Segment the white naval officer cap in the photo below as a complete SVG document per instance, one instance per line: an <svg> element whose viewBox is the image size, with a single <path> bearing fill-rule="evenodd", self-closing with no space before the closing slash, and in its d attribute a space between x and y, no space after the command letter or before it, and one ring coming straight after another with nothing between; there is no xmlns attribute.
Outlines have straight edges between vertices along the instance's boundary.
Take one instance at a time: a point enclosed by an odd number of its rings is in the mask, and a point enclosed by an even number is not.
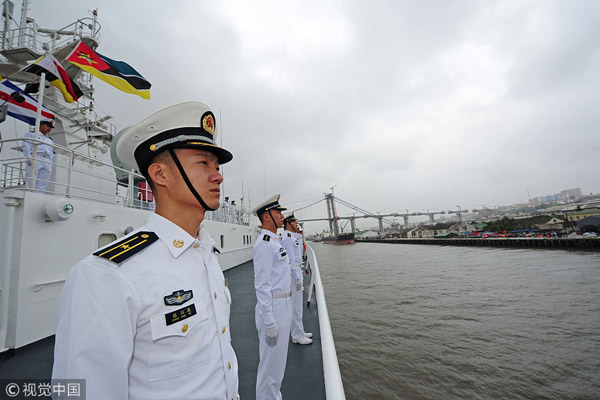
<svg viewBox="0 0 600 400"><path fill-rule="evenodd" d="M140 172L144 174L152 158L163 151L170 148L198 148L215 154L218 158L220 164L224 164L232 160L233 156L229 151L217 145L215 141L216 121L213 113L208 106L199 102L185 102L166 107L154 113L140 122L127 129L121 136L117 144L117 156L127 166L134 169L138 168Z"/></svg>
<svg viewBox="0 0 600 400"><path fill-rule="evenodd" d="M293 210L292 212L284 214L283 216L284 216L283 222L285 223L288 222L297 221L297 219L295 216Z"/></svg>
<svg viewBox="0 0 600 400"><path fill-rule="evenodd" d="M282 207L279 202L280 194L275 194L265 200L255 207L251 212L258 217L265 212L273 209L281 211L287 210L287 208Z"/></svg>
<svg viewBox="0 0 600 400"><path fill-rule="evenodd" d="M40 125L42 124L46 124L54 128L54 121L53 119L43 118L40 121Z"/></svg>

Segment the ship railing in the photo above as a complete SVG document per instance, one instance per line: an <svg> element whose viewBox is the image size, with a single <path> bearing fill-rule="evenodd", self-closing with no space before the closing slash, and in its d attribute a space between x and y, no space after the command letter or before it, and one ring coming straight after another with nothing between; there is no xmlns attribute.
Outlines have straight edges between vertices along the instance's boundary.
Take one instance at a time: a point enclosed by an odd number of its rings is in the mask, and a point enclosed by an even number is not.
<svg viewBox="0 0 600 400"><path fill-rule="evenodd" d="M155 205L151 191L143 176L132 171L122 169L91 156L76 152L58 144L50 144L31 138L25 138L0 140L0 148L3 154L9 154L11 149L13 156L0 158L0 189L16 189L26 191L34 191L33 185L26 189L26 182L35 177L27 175L26 163L33 161L22 154L23 142L34 144L51 146L55 154L54 162L37 157L35 162L42 162L51 164L53 168L52 179L47 181L48 185L43 193L71 198L78 198L122 205L126 207L148 210L154 210ZM249 225L250 217L250 212L243 208L236 211L235 221L230 211L226 212L223 207L207 215L207 219L222 222L233 223L241 225ZM117 181L116 172L128 178Z"/></svg>
<svg viewBox="0 0 600 400"><path fill-rule="evenodd" d="M33 170L27 177L27 162L32 163L32 159L26 157L22 154L23 142L34 144L49 146L53 148L54 160L50 161L39 156L35 158L36 162L42 162L52 165L53 172L47 186L43 193L53 195L64 196L68 198L82 198L107 203L115 203L128 207L152 210L153 206L150 201L145 201L138 187L133 187L133 182L144 180L143 176L114 166L94 157L79 153L58 144L50 144L31 138L19 138L0 141L3 147L10 147L5 150L12 150L13 156L5 156L0 161L0 188L6 189L10 188L27 191L36 191L33 184L26 188L26 181L35 179ZM115 169L130 176L129 182L125 183L116 181ZM9 151L3 151L5 155Z"/></svg>
<svg viewBox="0 0 600 400"><path fill-rule="evenodd" d="M100 24L91 17L85 17L74 22L58 30L48 30L39 27L35 21L30 19L26 26L0 30L0 35L2 43L1 50L22 49L29 49L39 56L45 54L47 50L53 51L70 43L75 40L79 40L87 36L95 39L98 36Z"/></svg>
<svg viewBox="0 0 600 400"><path fill-rule="evenodd" d="M2 50L21 48L29 48L38 54L42 54L46 51L42 48L42 43L38 43L35 28L31 26L27 26L22 28L15 28L2 31Z"/></svg>
<svg viewBox="0 0 600 400"><path fill-rule="evenodd" d="M314 251L310 245L306 242L307 267L311 273L311 281L308 296L308 304L309 306L314 293L316 298L321 339L326 398L329 400L345 400L345 395L336 351L323 288L317 260Z"/></svg>

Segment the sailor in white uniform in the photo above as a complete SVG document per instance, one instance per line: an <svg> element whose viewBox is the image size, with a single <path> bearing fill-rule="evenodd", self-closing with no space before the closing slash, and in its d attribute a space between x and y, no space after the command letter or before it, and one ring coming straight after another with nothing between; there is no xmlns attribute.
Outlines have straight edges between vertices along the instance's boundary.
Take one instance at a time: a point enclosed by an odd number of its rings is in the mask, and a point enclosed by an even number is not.
<svg viewBox="0 0 600 400"><path fill-rule="evenodd" d="M285 370L289 340L291 320L290 266L287 253L281 243L277 234L277 229L282 227L283 217L281 211L286 210L279 203L279 195L274 195L261 203L253 209L253 213L261 220L262 228L253 249L255 284L257 303L255 313L255 320L259 342L259 354L260 358L257 375L256 392L256 400L282 400L280 389Z"/></svg>
<svg viewBox="0 0 600 400"><path fill-rule="evenodd" d="M298 244L302 242L298 237L296 219L293 212L284 216L284 232L281 237L284 245L290 256L290 264L292 280L291 288L292 298L292 318L291 333L292 343L304 345L312 343L312 334L304 332L304 328L302 320L303 277L301 267L303 250Z"/></svg>
<svg viewBox="0 0 600 400"><path fill-rule="evenodd" d="M34 192L45 192L52 174L53 165L55 158L52 145L55 143L48 135L53 128L53 122L49 120L40 121L38 139L41 143L37 144L35 163L34 183L31 185L31 172L34 147L34 143L29 141L25 140L22 147L24 155L26 159L25 186L27 190L33 186ZM35 138L35 133L29 131L24 134L25 138Z"/></svg>
<svg viewBox="0 0 600 400"><path fill-rule="evenodd" d="M69 273L59 303L53 373L52 379L85 379L87 399L238 399L238 364L231 342L229 323L231 296L215 254L214 240L200 227L205 212L219 208L220 186L223 179L218 167L232 159L231 153L217 145L214 139L215 121L213 113L203 103L189 102L167 107L128 129L118 142L117 153L124 164L140 170L146 177L156 197L156 212L150 216L145 226L118 241L100 249L76 265Z"/></svg>
<svg viewBox="0 0 600 400"><path fill-rule="evenodd" d="M221 207L222 218L221 221L224 222L230 222L230 208L229 197L225 197L224 201Z"/></svg>
<svg viewBox="0 0 600 400"><path fill-rule="evenodd" d="M234 224L238 223L237 222L236 209L235 200L232 200L230 206L230 210L231 222Z"/></svg>

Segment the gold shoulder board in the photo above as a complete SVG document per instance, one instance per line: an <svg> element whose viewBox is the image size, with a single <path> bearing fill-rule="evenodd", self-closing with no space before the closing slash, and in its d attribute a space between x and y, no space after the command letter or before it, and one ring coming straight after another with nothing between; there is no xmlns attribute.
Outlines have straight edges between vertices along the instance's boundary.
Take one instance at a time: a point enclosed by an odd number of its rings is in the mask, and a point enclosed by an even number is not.
<svg viewBox="0 0 600 400"><path fill-rule="evenodd" d="M109 246L99 250L92 254L95 256L105 258L117 264L119 264L147 247L156 241L159 237L153 232L145 231L143 232L139 232Z"/></svg>

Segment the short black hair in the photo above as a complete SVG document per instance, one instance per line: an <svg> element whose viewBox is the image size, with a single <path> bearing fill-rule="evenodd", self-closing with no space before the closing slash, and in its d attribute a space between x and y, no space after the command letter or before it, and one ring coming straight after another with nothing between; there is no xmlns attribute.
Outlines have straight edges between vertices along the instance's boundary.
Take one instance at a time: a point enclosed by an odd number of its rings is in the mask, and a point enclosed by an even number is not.
<svg viewBox="0 0 600 400"><path fill-rule="evenodd" d="M146 180L150 186L153 193L156 193L154 182L150 177L148 173L148 169L151 164L158 162L166 162L164 163L171 162L168 160L172 160L172 158L169 153L169 152L165 150L157 154L148 161L146 166L140 173ZM174 151L178 151L175 148Z"/></svg>
<svg viewBox="0 0 600 400"><path fill-rule="evenodd" d="M257 213L257 217L258 217L260 222L263 223L264 221L264 217L267 212L268 211L265 211Z"/></svg>

